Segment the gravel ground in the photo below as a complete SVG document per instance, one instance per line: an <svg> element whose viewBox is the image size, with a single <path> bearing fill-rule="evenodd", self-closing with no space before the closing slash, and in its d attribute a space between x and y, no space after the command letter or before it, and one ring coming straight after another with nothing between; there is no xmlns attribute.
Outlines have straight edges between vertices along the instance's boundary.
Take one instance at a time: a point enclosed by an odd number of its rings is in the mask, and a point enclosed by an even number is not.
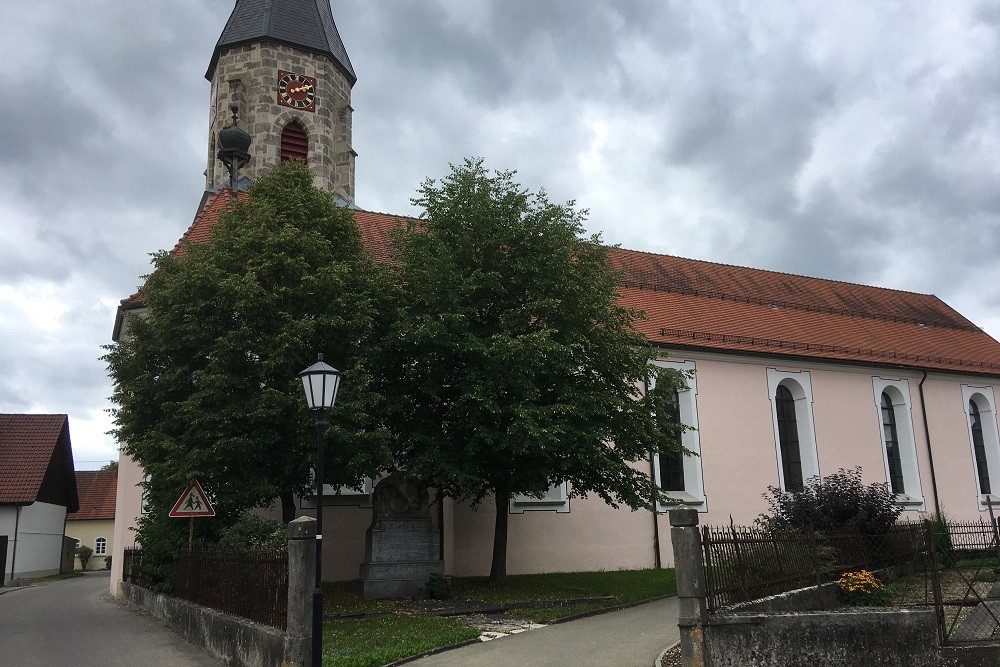
<svg viewBox="0 0 1000 667"><path fill-rule="evenodd" d="M677 646L665 652L662 656L660 661L656 667L681 667L681 658L680 647L679 644Z"/></svg>

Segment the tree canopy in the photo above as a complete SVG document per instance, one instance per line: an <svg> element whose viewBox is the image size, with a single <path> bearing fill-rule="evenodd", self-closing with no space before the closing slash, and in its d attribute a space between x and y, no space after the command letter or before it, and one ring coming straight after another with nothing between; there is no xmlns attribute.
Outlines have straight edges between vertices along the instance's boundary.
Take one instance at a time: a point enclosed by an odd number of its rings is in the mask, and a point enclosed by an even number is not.
<svg viewBox="0 0 1000 667"><path fill-rule="evenodd" d="M679 378L664 372L653 394L643 395L655 353L633 326L641 314L616 303L620 277L607 263L609 248L583 233L584 211L550 202L544 192L529 193L513 180L513 172L489 172L480 160L467 160L440 181L426 180L413 203L423 209L420 221L397 233L395 270L403 292L402 305L384 348L388 422L396 439L397 463L454 498L478 503L491 494L496 498L496 528L491 578L499 583L505 576L508 501L513 494L537 494L556 483L569 481L573 497L595 493L613 506L648 507L660 496L645 467L633 465L677 441L672 435L680 427L662 418L666 411L653 409L655 401L672 396Z"/></svg>
<svg viewBox="0 0 1000 667"><path fill-rule="evenodd" d="M393 292L385 271L374 266L363 250L352 212L336 205L331 196L313 186L311 174L303 164L288 161L254 182L249 199L236 202L218 218L212 243L186 243L177 253L159 252L141 293L149 315L128 318L126 335L105 356L114 385L114 434L147 474L148 509L139 530L159 522L191 479L198 479L224 520L281 498L285 521L293 518L293 493L307 489L315 456L315 425L306 408L298 373L324 352L326 360L344 373L336 407L329 416L326 482L351 485L389 465L387 432L375 422L381 400L359 352L383 334Z"/></svg>

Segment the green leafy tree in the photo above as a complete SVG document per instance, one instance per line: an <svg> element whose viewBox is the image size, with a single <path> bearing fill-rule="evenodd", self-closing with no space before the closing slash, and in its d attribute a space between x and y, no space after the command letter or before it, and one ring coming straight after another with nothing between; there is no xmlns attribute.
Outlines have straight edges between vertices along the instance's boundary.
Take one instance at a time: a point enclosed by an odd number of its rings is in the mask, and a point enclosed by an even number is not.
<svg viewBox="0 0 1000 667"><path fill-rule="evenodd" d="M315 361L317 352L325 352L327 361L343 372L343 381L327 435L326 482L353 484L387 466L387 433L374 422L381 402L359 352L384 330L393 290L385 272L374 266L363 249L352 213L313 185L309 169L296 161L275 168L254 183L249 196L219 216L212 243L186 243L179 252L155 254L154 269L141 290L149 315L129 318L126 336L105 355L114 385L114 432L128 454L145 469L147 510L140 522L138 540L168 554L187 543L187 523L164 516L191 479L197 479L213 501L220 520L197 521L200 539L213 539L213 533L248 510L280 499L284 521L294 518L293 494L308 487L315 454L315 421L307 412L298 372Z"/></svg>
<svg viewBox="0 0 1000 667"><path fill-rule="evenodd" d="M678 430L653 403L671 396L680 378L663 372L652 395L644 397L640 389L649 378L653 351L633 326L641 314L616 303L620 275L607 265L608 249L595 237L585 238L582 224L585 212L549 202L544 193L530 194L513 180L513 172L487 172L481 160L467 160L439 182L427 180L412 203L423 208L422 220L397 233L395 266L403 293L403 306L384 351L388 417L397 440L399 464L451 497L478 504L491 494L496 500L496 516L491 581L502 584L506 576L508 502L513 494L538 494L552 484L569 481L573 496L598 495L613 506L650 507L660 494L647 473L648 465L633 465L675 441L671 434Z"/></svg>

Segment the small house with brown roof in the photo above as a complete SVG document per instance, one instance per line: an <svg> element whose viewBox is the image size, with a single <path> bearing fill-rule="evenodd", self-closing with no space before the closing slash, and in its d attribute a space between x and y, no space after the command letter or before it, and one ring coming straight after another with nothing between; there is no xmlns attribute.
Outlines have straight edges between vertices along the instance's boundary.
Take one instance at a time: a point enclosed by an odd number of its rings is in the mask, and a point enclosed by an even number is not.
<svg viewBox="0 0 1000 667"><path fill-rule="evenodd" d="M79 508L67 414L0 414L0 563L4 563L3 582L7 583L14 579L37 577L59 573L63 555L63 543L67 514Z"/></svg>
<svg viewBox="0 0 1000 667"><path fill-rule="evenodd" d="M110 469L95 471L79 471L75 472L79 501L79 510L67 517L66 528L66 536L75 540L78 546L86 546L92 549L92 557L89 559L86 570L105 569L113 549L115 506L118 474L117 465ZM75 561L75 569L82 569L81 563L78 556Z"/></svg>
<svg viewBox="0 0 1000 667"><path fill-rule="evenodd" d="M613 509L599 498L578 498L567 483L555 484L540 498L516 497L510 501L508 572L515 573L652 567L673 562L665 510L682 505L698 509L704 523L751 522L768 507L763 496L769 485L788 490L801 489L812 477L861 466L864 482L886 482L909 520L941 508L962 521L986 517L987 504L1000 500L1000 433L996 405L1000 394L1000 343L935 296L623 249L611 249L610 261L621 273L619 303L646 313L638 328L659 353L658 365L686 371L687 384L677 395L677 419L693 428L680 436L687 455L655 454L640 465L674 501L648 512ZM320 186L346 200L353 196L355 152L351 145L350 77L342 81L347 61L325 0L296 0L311 11L295 14L308 23L315 3L324 18L328 48L302 38L319 28L314 22L276 35L265 29L275 3L239 1L212 58L210 147L230 104L236 104L254 135L250 178L284 159L306 159ZM436 518L443 536L441 554L451 575L482 575L490 570L494 509L484 502L482 511L445 499ZM332 579L354 578L364 557L364 531L371 521L371 480L361 488L331 499L321 532L337 535L324 549L324 572ZM115 547L118 553L132 542L131 530L141 509L142 470L124 454L120 460ZM182 241L211 243L213 226L231 201L222 171L210 150L207 194ZM388 261L390 231L406 218L358 209L352 205L364 245L376 260ZM297 72L316 81L315 94L298 107L281 97L278 72ZM127 319L145 312L141 292L122 301L114 326L114 340L127 335ZM266 26L229 41L235 26ZM120 557L113 561L112 591L120 575ZM327 81L341 81L337 95L324 92Z"/></svg>

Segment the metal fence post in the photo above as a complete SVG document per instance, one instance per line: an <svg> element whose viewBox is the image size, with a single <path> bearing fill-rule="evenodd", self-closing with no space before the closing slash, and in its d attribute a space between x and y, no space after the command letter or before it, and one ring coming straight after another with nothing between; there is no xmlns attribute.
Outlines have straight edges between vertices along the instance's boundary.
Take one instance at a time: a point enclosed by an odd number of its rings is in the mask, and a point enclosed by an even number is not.
<svg viewBox="0 0 1000 667"><path fill-rule="evenodd" d="M316 520L310 517L302 516L288 523L288 585L287 620L285 646L285 665L305 666L311 663L312 618L312 594L314 585Z"/></svg>
<svg viewBox="0 0 1000 667"><path fill-rule="evenodd" d="M680 632L681 657L683 667L699 667L703 665L704 626L707 616L705 569L697 511L690 508L670 510L669 515L677 584L677 593L679 610L678 625Z"/></svg>

